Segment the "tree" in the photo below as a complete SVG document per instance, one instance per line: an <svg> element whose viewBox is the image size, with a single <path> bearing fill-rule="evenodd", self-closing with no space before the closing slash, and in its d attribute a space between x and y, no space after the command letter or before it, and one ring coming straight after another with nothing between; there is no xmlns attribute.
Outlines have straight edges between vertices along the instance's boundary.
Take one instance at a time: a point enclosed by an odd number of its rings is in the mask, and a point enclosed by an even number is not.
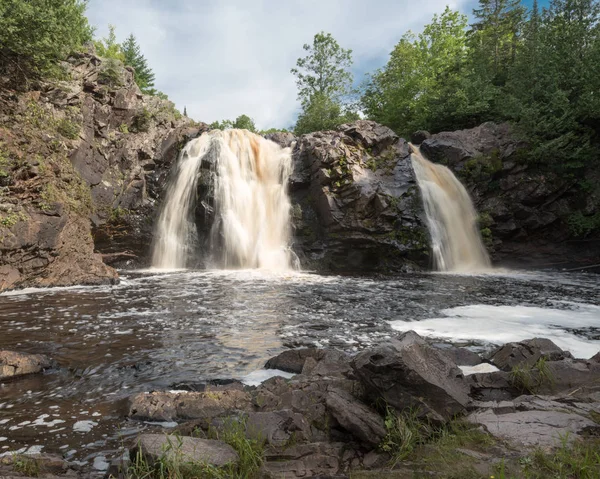
<svg viewBox="0 0 600 479"><path fill-rule="evenodd" d="M361 100L362 106L368 117L388 126L398 132L407 135L418 129L440 130L450 127L471 126L479 117L479 110L485 109L484 103L478 101L479 89L471 85L467 60L466 33L467 17L448 8L440 15L434 15L431 23L426 25L422 33L417 36L410 32L404 35L392 52L388 64L371 76L367 83Z"/></svg>
<svg viewBox="0 0 600 479"><path fill-rule="evenodd" d="M151 94L155 94L154 85L155 76L152 70L148 65L146 59L142 53L140 48L134 35L130 34L121 47L123 55L123 60L125 64L133 67L135 71L135 79L136 83L142 92Z"/></svg>
<svg viewBox="0 0 600 479"><path fill-rule="evenodd" d="M322 32L315 34L312 45L306 44L302 48L308 52L307 56L297 59L296 67L290 70L295 75L298 88L298 98L304 104L308 102L313 95L323 96L335 101L340 101L342 97L350 93L353 78L349 69L352 64L352 51L341 48L335 39L328 33Z"/></svg>
<svg viewBox="0 0 600 479"><path fill-rule="evenodd" d="M56 66L58 61L63 59L72 51L76 50L92 38L93 29L89 25L85 13L86 3L81 0L1 0L0 5L0 71L12 73L22 79L47 74Z"/></svg>
<svg viewBox="0 0 600 479"><path fill-rule="evenodd" d="M317 93L311 96L310 100L306 104L298 118L294 130L295 135L300 135L316 131L333 129L341 124L353 121L360 118L356 113L349 111L344 111L340 104L324 94Z"/></svg>
<svg viewBox="0 0 600 479"><path fill-rule="evenodd" d="M342 49L330 33L319 32L315 35L312 45L306 44L302 47L308 53L305 57L297 59L296 68L292 68L291 73L295 75L298 88L298 97L302 106L302 110L295 128L296 135L324 129L329 129L345 122L350 118L359 118L352 111L346 99L351 94L353 77L349 69L352 64L351 50Z"/></svg>
<svg viewBox="0 0 600 479"><path fill-rule="evenodd" d="M121 44L117 42L114 25L109 25L109 31L108 36L100 40L95 40L94 44L97 54L102 57L108 59L118 60L124 63L125 59Z"/></svg>
<svg viewBox="0 0 600 479"><path fill-rule="evenodd" d="M469 38L475 67L479 76L488 77L494 85L502 86L506 82L509 70L515 60L525 13L525 9L521 5L519 0L479 0L479 8L472 11L476 20L473 24L469 34Z"/></svg>
<svg viewBox="0 0 600 479"><path fill-rule="evenodd" d="M184 107L183 116L187 117L187 110L185 105Z"/></svg>
<svg viewBox="0 0 600 479"><path fill-rule="evenodd" d="M231 129L245 129L250 131L256 134L257 130L254 121L247 115L243 114L238 116L235 121L228 120L216 121L209 125L211 129L218 129L222 130Z"/></svg>

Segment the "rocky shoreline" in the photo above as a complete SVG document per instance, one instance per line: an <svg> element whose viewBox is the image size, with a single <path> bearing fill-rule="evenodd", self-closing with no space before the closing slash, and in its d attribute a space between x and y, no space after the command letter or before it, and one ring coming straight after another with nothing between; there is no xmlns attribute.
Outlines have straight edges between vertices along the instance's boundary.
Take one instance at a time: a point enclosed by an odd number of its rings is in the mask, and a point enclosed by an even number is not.
<svg viewBox="0 0 600 479"><path fill-rule="evenodd" d="M338 351L313 348L288 350L268 360L264 368L287 372L291 378L275 376L253 387L234 380L181 386L177 389L136 394L129 398L127 420L172 423L169 433L147 430L131 443L129 453L112 460L105 477L153 476L161 468L196 477L253 477L276 478L317 477L493 477L553 477L540 474L560 457L573 461L585 450L597 451L589 456L586 475L578 475L575 462L564 466L571 475L555 477L600 477L600 352L590 359L576 359L547 339L539 338L503 345L484 357L465 348L432 343L411 331L353 356ZM61 458L48 455L27 457L4 455L0 469L0 476L28 475L22 464L26 461L34 461L38 475L89 476L92 472L73 468ZM0 352L0 380L18 380L18 376L39 372L53 364L47 357Z"/></svg>

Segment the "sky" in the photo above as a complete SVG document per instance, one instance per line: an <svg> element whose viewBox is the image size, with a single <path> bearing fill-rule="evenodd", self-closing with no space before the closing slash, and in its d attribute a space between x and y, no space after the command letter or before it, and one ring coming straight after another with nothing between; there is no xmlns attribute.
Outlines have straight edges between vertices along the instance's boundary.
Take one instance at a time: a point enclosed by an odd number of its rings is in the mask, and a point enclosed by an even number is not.
<svg viewBox="0 0 600 479"><path fill-rule="evenodd" d="M133 32L156 76L155 87L167 94L182 112L185 106L191 118L209 123L216 120L233 119L242 114L250 115L259 129L276 128L290 128L300 110L294 76L290 72L299 57L304 56L303 44L310 43L316 33L323 31L331 33L341 46L353 51L355 83L360 82L365 74L385 64L392 49L406 31L420 32L435 13L441 13L446 5L469 14L477 2L472 0L422 0L417 4L406 0L177 0L89 0L87 15L99 38L106 36L109 24L114 25L120 42Z"/></svg>

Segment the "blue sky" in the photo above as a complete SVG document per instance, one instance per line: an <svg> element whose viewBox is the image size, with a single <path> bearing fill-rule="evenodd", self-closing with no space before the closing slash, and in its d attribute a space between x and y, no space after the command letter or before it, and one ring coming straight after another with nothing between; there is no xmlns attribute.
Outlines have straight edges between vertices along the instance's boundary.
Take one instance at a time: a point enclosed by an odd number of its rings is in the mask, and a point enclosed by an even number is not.
<svg viewBox="0 0 600 479"><path fill-rule="evenodd" d="M320 31L331 32L342 47L353 49L355 81L361 81L365 73L385 64L389 53L402 35L409 30L420 31L435 13L441 13L446 5L469 14L477 2L469 0L422 0L417 4L404 0L257 0L250 1L236 0L203 1L187 0L91 0L88 5L88 16L99 37L106 36L108 23L115 25L118 38L122 40L131 32L137 37L143 51L156 75L156 87L165 92L181 111L187 106L188 115L197 120L209 122L234 118L243 113L252 117L259 128L288 127L293 124L299 110L294 79L290 72L298 57L303 56L302 44L311 42L314 34Z"/></svg>

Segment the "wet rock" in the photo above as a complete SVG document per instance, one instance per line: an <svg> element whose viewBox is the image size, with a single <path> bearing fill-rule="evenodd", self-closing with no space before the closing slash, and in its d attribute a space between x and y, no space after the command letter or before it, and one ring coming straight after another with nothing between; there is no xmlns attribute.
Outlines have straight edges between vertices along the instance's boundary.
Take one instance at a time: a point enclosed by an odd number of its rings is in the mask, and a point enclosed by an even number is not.
<svg viewBox="0 0 600 479"><path fill-rule="evenodd" d="M243 411L251 409L251 397L247 392L236 390L226 390L224 391L196 392L157 392L136 394L130 398L129 416L136 419L166 420L209 418L237 411Z"/></svg>
<svg viewBox="0 0 600 479"><path fill-rule="evenodd" d="M411 135L410 140L414 145L419 145L423 143L427 139L431 138L431 134L427 131L423 130L418 130Z"/></svg>
<svg viewBox="0 0 600 479"><path fill-rule="evenodd" d="M434 420L444 421L463 411L469 402L468 387L460 370L446 355L431 346L412 330L401 336L398 340L394 340L358 354L351 363L356 375L363 384L367 393L376 398L381 398L388 404L400 410L409 407L420 407L422 413Z"/></svg>
<svg viewBox="0 0 600 479"><path fill-rule="evenodd" d="M427 265L428 237L415 176L411 165L407 143L389 129L370 121L361 120L340 126L337 131L316 132L299 137L292 154L293 166L290 188L290 193L293 206L292 215L295 241L294 245L303 267L320 271L343 270L389 270L418 269L418 264Z"/></svg>
<svg viewBox="0 0 600 479"><path fill-rule="evenodd" d="M51 359L44 355L23 353L11 351L0 351L0 380L8 379L31 374L39 373L46 369L52 367L52 363Z"/></svg>
<svg viewBox="0 0 600 479"><path fill-rule="evenodd" d="M571 441L586 429L598 426L590 420L577 414L557 411L534 410L503 413L498 413L490 409L483 411L478 411L467 416L467 421L481 425L491 434L499 439L507 441L516 447L526 446L555 447L560 445L562 440L566 438Z"/></svg>
<svg viewBox="0 0 600 479"><path fill-rule="evenodd" d="M184 463L201 463L218 467L236 463L240 460L237 452L229 445L222 441L162 434L143 434L138 437L136 444L130 450L132 457L140 450L150 463L154 463L157 460L162 457Z"/></svg>
<svg viewBox="0 0 600 479"><path fill-rule="evenodd" d="M289 132L275 132L264 135L265 138L272 141L285 148L290 147L296 139L295 135Z"/></svg>
<svg viewBox="0 0 600 479"><path fill-rule="evenodd" d="M360 402L350 394L345 391L337 389L329 389L326 401L327 408L340 425L358 440L370 446L374 447L378 445L386 434L386 428L382 417Z"/></svg>
<svg viewBox="0 0 600 479"><path fill-rule="evenodd" d="M301 373L307 358L318 358L324 356L324 350L313 348L301 348L299 349L295 349L287 350L268 360L265 365L265 369L276 369L292 373L299 374Z"/></svg>
<svg viewBox="0 0 600 479"><path fill-rule="evenodd" d="M68 468L68 464L61 456L53 454L11 454L0 457L0 464L10 466L14 466L15 462L25 460L35 462L35 468L39 470L39 473L46 475L47 474L64 474ZM6 477L2 475L0 470L0 477Z"/></svg>
<svg viewBox="0 0 600 479"><path fill-rule="evenodd" d="M568 351L564 351L548 339L542 338L535 338L515 343L508 343L502 346L491 355L491 361L500 369L506 371L511 371L515 366L528 367L532 367L541 358L553 361L572 357Z"/></svg>
<svg viewBox="0 0 600 479"><path fill-rule="evenodd" d="M287 410L267 412L252 412L248 414L246 421L246 433L248 437L264 441L270 446L279 447L283 447L287 445L291 442L302 442L310 439L310 428L303 415Z"/></svg>

